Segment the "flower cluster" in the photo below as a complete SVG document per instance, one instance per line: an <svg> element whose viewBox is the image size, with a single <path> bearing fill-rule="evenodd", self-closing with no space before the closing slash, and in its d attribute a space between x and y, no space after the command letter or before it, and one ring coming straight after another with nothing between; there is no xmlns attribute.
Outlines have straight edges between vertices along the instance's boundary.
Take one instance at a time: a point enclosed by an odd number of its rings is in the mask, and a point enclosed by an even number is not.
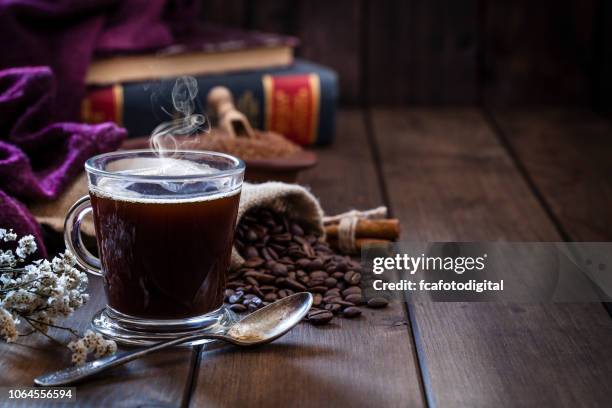
<svg viewBox="0 0 612 408"><path fill-rule="evenodd" d="M87 354L94 352L95 358L99 358L107 355L111 355L115 353L117 349L116 343L113 341L104 339L101 334L95 333L91 330L87 330L84 337L78 340L69 343L68 348L73 352L72 357L72 362L77 365L83 364L86 360Z"/></svg>
<svg viewBox="0 0 612 408"><path fill-rule="evenodd" d="M33 236L27 235L18 240L16 235L12 230L0 229L0 241L7 243L16 242L15 250L0 250L0 339L13 343L18 337L38 332L54 340L48 333L50 328L66 330L74 337L79 337L75 330L57 325L56 321L60 318L67 317L89 300L89 295L85 293L88 282L87 274L76 268L76 258L67 250L50 261L39 260L23 267L27 258L38 250ZM114 353L116 346L114 342L104 340L101 336L87 333L84 338L70 344L69 348L74 352L73 361L77 363L83 363L88 353L95 350L96 356ZM29 327L30 331L21 333L18 329L21 323Z"/></svg>

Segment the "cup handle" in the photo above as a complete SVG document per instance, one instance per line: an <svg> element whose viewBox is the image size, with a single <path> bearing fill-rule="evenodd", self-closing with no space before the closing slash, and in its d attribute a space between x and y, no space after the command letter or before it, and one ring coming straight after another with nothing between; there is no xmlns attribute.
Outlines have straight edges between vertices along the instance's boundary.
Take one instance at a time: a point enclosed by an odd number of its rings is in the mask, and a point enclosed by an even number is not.
<svg viewBox="0 0 612 408"><path fill-rule="evenodd" d="M91 202L89 196L84 196L77 201L68 211L64 225L64 239L66 247L75 255L78 264L88 272L94 275L100 276L102 275L100 259L94 256L85 246L82 240L80 228L84 216L92 211Z"/></svg>

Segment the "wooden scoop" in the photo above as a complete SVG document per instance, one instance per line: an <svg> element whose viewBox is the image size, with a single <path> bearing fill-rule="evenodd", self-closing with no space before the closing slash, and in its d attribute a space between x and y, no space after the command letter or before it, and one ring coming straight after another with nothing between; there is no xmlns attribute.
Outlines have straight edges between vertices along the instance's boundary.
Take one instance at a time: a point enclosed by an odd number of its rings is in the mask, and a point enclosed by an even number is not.
<svg viewBox="0 0 612 408"><path fill-rule="evenodd" d="M244 114L237 110L233 102L233 98L231 93L226 87L218 86L210 90L208 94L208 104L212 107L218 118L218 127L223 129L232 137L245 137L254 138L255 134L249 122Z"/></svg>

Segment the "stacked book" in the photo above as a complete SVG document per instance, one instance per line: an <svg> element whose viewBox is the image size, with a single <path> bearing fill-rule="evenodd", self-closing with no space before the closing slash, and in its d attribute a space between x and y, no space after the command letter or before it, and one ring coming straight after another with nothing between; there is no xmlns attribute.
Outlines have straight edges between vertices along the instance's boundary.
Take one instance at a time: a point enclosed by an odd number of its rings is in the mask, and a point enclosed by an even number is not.
<svg viewBox="0 0 612 408"><path fill-rule="evenodd" d="M294 58L294 50L297 45L297 38L209 25L201 28L199 32L168 47L151 54L134 54L97 57L91 65L86 78L88 93L82 104L82 119L90 123L113 121L126 128L130 137L147 136L160 123L172 119L172 103L171 92L177 77L188 75L196 78L199 86L196 112L206 113L206 99L209 89L219 85L227 87L233 94L236 105L249 119L255 128L275 131L302 145L325 144L332 142L337 98L337 75L331 70L313 63Z"/></svg>

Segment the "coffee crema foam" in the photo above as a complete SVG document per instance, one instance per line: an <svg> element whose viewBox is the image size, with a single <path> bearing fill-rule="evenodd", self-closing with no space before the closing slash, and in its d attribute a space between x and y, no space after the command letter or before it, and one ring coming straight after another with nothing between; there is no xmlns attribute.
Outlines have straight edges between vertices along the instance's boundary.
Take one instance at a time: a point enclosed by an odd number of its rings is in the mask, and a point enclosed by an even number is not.
<svg viewBox="0 0 612 408"><path fill-rule="evenodd" d="M128 176L135 176L188 177L213 175L222 171L208 165L172 158L135 158L119 160L110 164L107 170L118 175L126 175L125 179L121 178L107 177L101 179L97 185L89 184L89 189L92 194L117 200L144 203L174 203L204 201L214 200L238 194L240 190L239 185L229 190L228 179L167 181L163 180L130 180Z"/></svg>

